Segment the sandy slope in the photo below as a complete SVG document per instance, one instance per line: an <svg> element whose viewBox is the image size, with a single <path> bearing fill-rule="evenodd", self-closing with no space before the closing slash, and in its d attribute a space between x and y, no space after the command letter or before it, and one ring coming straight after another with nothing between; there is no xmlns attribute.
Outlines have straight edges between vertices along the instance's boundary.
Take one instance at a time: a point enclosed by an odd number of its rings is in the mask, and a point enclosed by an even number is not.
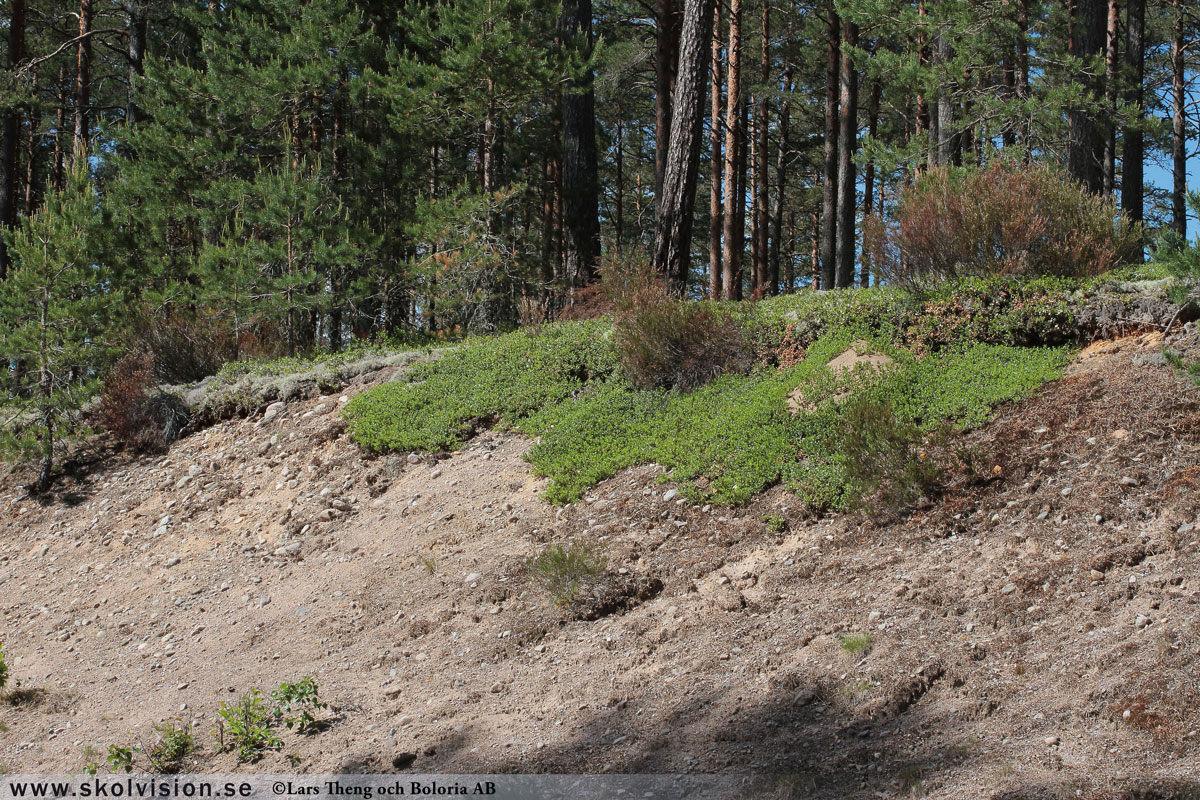
<svg viewBox="0 0 1200 800"><path fill-rule="evenodd" d="M729 771L741 774L756 796L901 797L1175 796L1200 777L1200 681L1197 625L1200 621L1200 394L1156 362L1152 337L1090 347L1067 377L969 437L998 471L895 524L874 525L852 517L808 519L778 487L745 509L695 508L669 495L654 466L632 469L595 488L582 503L559 510L540 501L520 437L490 433L443 459L368 458L346 440L338 415L344 394L291 404L271 419L231 420L177 443L166 458L107 457L42 506L10 487L0 500L0 630L18 690L0 708L0 760L10 772L65 771L102 759L110 743L152 742L151 724L172 717L194 722L201 747L189 767L204 771L392 771L395 758L421 772ZM284 732L284 747L249 766L217 750L211 731L218 703L312 673L331 705L327 730L306 737ZM608 575L575 605L560 609L529 578L523 561L552 541L591 540L609 556ZM871 647L851 656L840 637L869 631ZM766 514L787 518L788 531L768 531Z"/></svg>

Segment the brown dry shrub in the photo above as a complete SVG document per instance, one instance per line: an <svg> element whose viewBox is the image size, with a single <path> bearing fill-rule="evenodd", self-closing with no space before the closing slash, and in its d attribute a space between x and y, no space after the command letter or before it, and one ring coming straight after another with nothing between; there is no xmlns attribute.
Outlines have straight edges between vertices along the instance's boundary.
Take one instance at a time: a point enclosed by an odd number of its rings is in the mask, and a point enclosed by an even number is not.
<svg viewBox="0 0 1200 800"><path fill-rule="evenodd" d="M163 383L187 383L200 380L216 373L225 362L234 359L237 348L229 329L219 318L218 314L199 309L193 311L145 312L138 314L132 324L131 338L134 349L149 356L154 380Z"/></svg>
<svg viewBox="0 0 1200 800"><path fill-rule="evenodd" d="M102 427L110 432L116 439L137 452L165 452L172 441L178 438L190 418L186 406L178 396L158 389L154 381L153 357L145 353L131 352L118 361L105 381L97 413Z"/></svg>
<svg viewBox="0 0 1200 800"><path fill-rule="evenodd" d="M738 322L728 313L707 302L685 302L672 297L664 280L645 262L629 260L607 264L603 271L604 289L614 306L614 342L621 365L633 384L640 389L665 388L687 391L700 387L723 373L745 371L753 361L753 349Z"/></svg>
<svg viewBox="0 0 1200 800"><path fill-rule="evenodd" d="M1089 193L1057 167L1045 165L1016 165L997 162L982 170L932 170L903 192L893 223L871 216L864 225L864 247L884 277L895 283L909 284L971 276L1008 275L1024 277L1052 276L1081 277L1102 273L1126 262L1136 246L1135 229L1124 220L1111 199Z"/></svg>

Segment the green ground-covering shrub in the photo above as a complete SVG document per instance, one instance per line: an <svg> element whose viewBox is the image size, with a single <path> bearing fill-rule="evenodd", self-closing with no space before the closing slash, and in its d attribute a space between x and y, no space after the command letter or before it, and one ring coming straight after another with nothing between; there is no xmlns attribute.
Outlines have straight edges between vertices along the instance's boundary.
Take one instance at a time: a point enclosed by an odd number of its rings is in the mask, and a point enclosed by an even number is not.
<svg viewBox="0 0 1200 800"><path fill-rule="evenodd" d="M893 341L900 331L883 322L878 330L850 317L858 300L825 300L837 324L810 344L805 360L781 370L766 364L746 374L726 374L691 392L635 389L618 368L605 321L546 326L539 335L517 333L469 344L438 361L416 367L406 383L388 384L357 396L346 409L353 438L373 450L434 450L459 446L479 423L493 421L540 439L527 455L537 473L552 479L545 496L553 502L572 502L587 488L628 466L651 462L666 466L669 478L691 497L739 505L766 487L782 482L813 506L846 507L853 496L852 480L838 446L844 408L837 395L859 395L889 403L898 422L928 433L946 422L964 427L983 424L996 404L1023 396L1054 377L1071 356L1068 350L997 345L952 346L920 358ZM896 360L881 376L863 369L835 377L824 365L858 339ZM780 320L768 323L770 308L746 314L759 319L745 322L766 338ZM800 386L809 403L795 416L788 410L787 396ZM879 291L860 300L869 307L888 295Z"/></svg>

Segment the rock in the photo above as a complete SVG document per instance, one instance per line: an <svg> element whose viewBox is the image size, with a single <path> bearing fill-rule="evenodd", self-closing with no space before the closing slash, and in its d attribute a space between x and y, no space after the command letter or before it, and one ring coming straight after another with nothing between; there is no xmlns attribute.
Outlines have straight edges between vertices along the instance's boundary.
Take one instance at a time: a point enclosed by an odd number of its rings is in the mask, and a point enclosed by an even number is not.
<svg viewBox="0 0 1200 800"><path fill-rule="evenodd" d="M1128 487L1135 487L1138 485L1138 481L1134 478L1130 476L1122 476L1119 480L1120 485Z"/></svg>
<svg viewBox="0 0 1200 800"><path fill-rule="evenodd" d="M420 455L416 453L410 453L407 457L407 463L414 465L421 463L422 459Z"/></svg>
<svg viewBox="0 0 1200 800"><path fill-rule="evenodd" d="M320 414L324 413L329 410L329 405L326 403L321 403L313 408L313 414Z"/></svg>
<svg viewBox="0 0 1200 800"><path fill-rule="evenodd" d="M867 619L868 623L872 623L878 621L882 616L881 612L877 611L871 611L868 615Z"/></svg>
<svg viewBox="0 0 1200 800"><path fill-rule="evenodd" d="M1045 746L1057 746L1060 742L1060 738L1057 736L1048 736L1043 739Z"/></svg>
<svg viewBox="0 0 1200 800"><path fill-rule="evenodd" d="M1151 624L1151 619L1144 615L1138 614L1135 620L1135 627L1139 630L1146 628Z"/></svg>
<svg viewBox="0 0 1200 800"><path fill-rule="evenodd" d="M340 512L349 512L351 508L350 504L340 498L334 498L328 502L330 507Z"/></svg>
<svg viewBox="0 0 1200 800"><path fill-rule="evenodd" d="M478 572L472 572L465 577L464 582L468 584L472 584L482 579L483 575Z"/></svg>
<svg viewBox="0 0 1200 800"><path fill-rule="evenodd" d="M498 694L502 692L504 688L502 683L498 682L491 686L490 692L494 694Z"/></svg>
<svg viewBox="0 0 1200 800"><path fill-rule="evenodd" d="M1010 582L1004 585L1000 590L1002 594L1010 594L1016 591L1017 587L1015 584Z"/></svg>
<svg viewBox="0 0 1200 800"><path fill-rule="evenodd" d="M326 508L319 512L316 517L318 521L327 522L334 520L342 514L337 508Z"/></svg>
<svg viewBox="0 0 1200 800"><path fill-rule="evenodd" d="M179 564L181 560L179 557L171 557L165 562L165 566L170 567L174 566Z"/></svg>
<svg viewBox="0 0 1200 800"><path fill-rule="evenodd" d="M669 502L674 499L679 495L679 491L673 488L664 493L663 498L663 502Z"/></svg>
<svg viewBox="0 0 1200 800"><path fill-rule="evenodd" d="M414 763L417 757L417 754L409 752L405 752L396 755L392 760L392 766L398 770L406 769Z"/></svg>
<svg viewBox="0 0 1200 800"><path fill-rule="evenodd" d="M1105 573L1097 569L1091 569L1089 575L1094 580L1103 580L1105 576Z"/></svg>
<svg viewBox="0 0 1200 800"><path fill-rule="evenodd" d="M265 411L262 419L262 423L266 423L269 422L279 415L285 407L285 403L281 401L270 404Z"/></svg>
<svg viewBox="0 0 1200 800"><path fill-rule="evenodd" d="M274 555L282 557L290 557L299 555L302 548L301 542L295 541L287 544L275 550Z"/></svg>
<svg viewBox="0 0 1200 800"><path fill-rule="evenodd" d="M1066 497L1070 496L1073 492L1073 489L1070 487L1066 487L1061 490L1060 493L1061 496Z"/></svg>

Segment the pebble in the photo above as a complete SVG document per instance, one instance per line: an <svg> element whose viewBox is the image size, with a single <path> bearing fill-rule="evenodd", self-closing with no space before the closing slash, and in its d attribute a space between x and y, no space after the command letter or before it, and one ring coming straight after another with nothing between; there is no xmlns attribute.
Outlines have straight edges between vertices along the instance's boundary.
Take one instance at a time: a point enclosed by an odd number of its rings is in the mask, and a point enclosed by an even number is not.
<svg viewBox="0 0 1200 800"><path fill-rule="evenodd" d="M679 491L673 488L664 493L663 498L663 502L669 502L679 496Z"/></svg>
<svg viewBox="0 0 1200 800"><path fill-rule="evenodd" d="M421 455L414 453L410 453L407 457L407 463L414 465L421 463Z"/></svg>
<svg viewBox="0 0 1200 800"><path fill-rule="evenodd" d="M1060 744L1060 738L1057 736L1048 736L1043 739L1045 746L1054 746Z"/></svg>

